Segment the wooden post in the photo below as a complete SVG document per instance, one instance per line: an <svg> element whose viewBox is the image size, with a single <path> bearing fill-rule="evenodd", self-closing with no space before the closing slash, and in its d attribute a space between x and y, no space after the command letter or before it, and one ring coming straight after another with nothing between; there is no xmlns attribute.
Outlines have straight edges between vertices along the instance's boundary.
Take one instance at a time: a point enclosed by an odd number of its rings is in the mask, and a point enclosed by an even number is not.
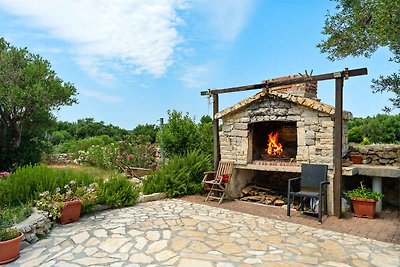
<svg viewBox="0 0 400 267"><path fill-rule="evenodd" d="M335 79L335 85L336 89L335 94L335 112L334 135L334 177L333 181L334 189L334 215L340 219L341 213L341 205L342 183L342 129L343 97L343 87L344 77L339 77Z"/></svg>
<svg viewBox="0 0 400 267"><path fill-rule="evenodd" d="M213 127L214 147L214 171L217 171L218 165L221 157L220 154L220 149L219 130L219 123L218 119L215 118L215 116L219 111L218 94L213 94Z"/></svg>

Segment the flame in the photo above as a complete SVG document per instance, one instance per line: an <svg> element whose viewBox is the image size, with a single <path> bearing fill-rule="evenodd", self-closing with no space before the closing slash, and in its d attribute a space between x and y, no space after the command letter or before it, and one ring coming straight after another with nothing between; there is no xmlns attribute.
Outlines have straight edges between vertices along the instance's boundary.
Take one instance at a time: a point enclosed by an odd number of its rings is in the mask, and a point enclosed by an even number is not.
<svg viewBox="0 0 400 267"><path fill-rule="evenodd" d="M268 146L266 150L268 156L269 155L275 156L279 156L283 153L283 149L281 144L279 143L278 138L278 133L275 133L271 132L268 136Z"/></svg>

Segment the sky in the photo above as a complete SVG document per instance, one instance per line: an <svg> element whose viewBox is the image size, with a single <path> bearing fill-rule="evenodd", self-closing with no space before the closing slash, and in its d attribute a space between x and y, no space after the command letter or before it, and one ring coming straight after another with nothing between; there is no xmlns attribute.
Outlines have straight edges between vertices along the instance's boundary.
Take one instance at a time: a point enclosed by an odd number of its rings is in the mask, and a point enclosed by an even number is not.
<svg viewBox="0 0 400 267"><path fill-rule="evenodd" d="M383 107L390 104L388 100L392 95L385 93L373 94L369 82L374 78L397 71L396 64L388 61L391 55L387 48L381 48L370 58L348 58L331 62L315 45L325 38L321 33L327 12L335 13L335 2L316 0L110 0L0 0L0 36L16 47L27 47L30 52L40 55L51 63L52 67L63 81L73 83L78 91L78 104L55 111L58 120L73 121L84 118L90 118L130 130L140 124L158 124L159 118L168 119L168 110L187 112L198 121L204 115L212 115L212 105L208 98L200 95L203 90L255 84L267 79L312 71L317 74L367 67L369 75L355 77L345 81L344 90L344 109L352 112L355 117L372 116L382 112ZM334 80L318 82L318 96L322 102L334 105ZM229 107L258 91L249 91L220 95L220 110Z"/></svg>

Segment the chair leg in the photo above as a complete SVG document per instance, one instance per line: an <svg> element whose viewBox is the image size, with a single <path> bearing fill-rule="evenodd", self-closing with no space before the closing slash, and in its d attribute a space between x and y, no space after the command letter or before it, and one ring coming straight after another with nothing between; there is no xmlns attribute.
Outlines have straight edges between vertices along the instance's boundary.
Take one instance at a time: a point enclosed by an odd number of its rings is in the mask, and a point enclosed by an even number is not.
<svg viewBox="0 0 400 267"><path fill-rule="evenodd" d="M205 200L205 202L207 202L212 193L214 185L213 183L208 194Z"/></svg>
<svg viewBox="0 0 400 267"><path fill-rule="evenodd" d="M318 214L318 222L321 223L322 223L322 197L320 192L318 200L319 201Z"/></svg>
<svg viewBox="0 0 400 267"><path fill-rule="evenodd" d="M290 216L290 208L291 202L290 204L291 200L290 195L288 192L287 202L288 200L287 207L287 216L291 217Z"/></svg>
<svg viewBox="0 0 400 267"><path fill-rule="evenodd" d="M324 200L325 200L324 203L325 215L328 215L328 211L327 196L327 192L325 192L324 197L325 195Z"/></svg>

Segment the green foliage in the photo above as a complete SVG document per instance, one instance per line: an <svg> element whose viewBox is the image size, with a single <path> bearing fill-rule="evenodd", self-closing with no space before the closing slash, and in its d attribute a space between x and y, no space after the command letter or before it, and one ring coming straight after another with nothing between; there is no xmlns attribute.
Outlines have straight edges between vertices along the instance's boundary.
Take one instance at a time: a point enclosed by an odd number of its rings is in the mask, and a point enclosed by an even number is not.
<svg viewBox="0 0 400 267"><path fill-rule="evenodd" d="M29 165L18 169L17 168L16 172L0 180L0 207L13 206L19 205L21 203L25 204L32 203L33 200L39 198L39 193L46 191L55 191L57 187L61 187L73 180L80 184L88 185L99 180L87 173L61 169L53 169L43 165L31 166Z"/></svg>
<svg viewBox="0 0 400 267"><path fill-rule="evenodd" d="M158 137L160 142L160 145L167 158L175 154L179 155L183 155L189 151L197 148L198 135L194 119L190 118L188 114L184 115L180 112L175 111L168 111L168 122L160 132Z"/></svg>
<svg viewBox="0 0 400 267"><path fill-rule="evenodd" d="M131 133L131 135L135 137L139 140L141 140L147 143L148 142L152 143L153 145L156 141L156 137L159 130L159 127L153 124L146 124L144 125L139 125L134 128Z"/></svg>
<svg viewBox="0 0 400 267"><path fill-rule="evenodd" d="M18 223L29 217L32 212L32 207L29 205L17 205L19 206L9 207L4 207L0 208L0 228L6 228L10 227L14 224Z"/></svg>
<svg viewBox="0 0 400 267"><path fill-rule="evenodd" d="M204 153L208 155L213 156L213 126L211 118L208 116L203 116L201 120L201 123L197 125L197 128L199 139L198 138L197 148Z"/></svg>
<svg viewBox="0 0 400 267"><path fill-rule="evenodd" d="M338 3L337 8L337 13L332 15L328 13L324 28L322 33L329 37L317 45L323 53L329 53L329 60L341 59L350 56L362 56L369 57L380 47L388 47L394 56L390 60L400 64L400 2L391 0L359 0L355 1L343 0L336 0ZM386 77L382 76L373 80L372 88L374 92L381 92L386 91L394 93L394 98L390 98L394 108L400 108L400 72L394 73ZM386 107L385 110L391 110Z"/></svg>
<svg viewBox="0 0 400 267"><path fill-rule="evenodd" d="M361 118L356 118L352 119L349 123L349 142L363 143L365 144L370 143L400 143L400 114L394 115L387 115L379 114L373 117Z"/></svg>
<svg viewBox="0 0 400 267"><path fill-rule="evenodd" d="M21 232L16 229L4 229L0 228L0 241L5 241L13 239L19 236Z"/></svg>
<svg viewBox="0 0 400 267"><path fill-rule="evenodd" d="M184 115L180 112L174 111L168 111L168 123L164 125L163 130L159 132L158 139L166 157L170 157L173 155L184 155L189 151L200 149L212 157L213 149L213 138L212 123L209 117L203 116L202 121L198 126L195 122L194 119L190 118L188 114Z"/></svg>
<svg viewBox="0 0 400 267"><path fill-rule="evenodd" d="M382 199L384 195L380 192L374 192L370 189L365 187L361 181L360 186L360 187L359 187L352 190L346 191L343 193L349 198L356 198L373 199L377 200Z"/></svg>
<svg viewBox="0 0 400 267"><path fill-rule="evenodd" d="M72 139L72 136L68 131L64 130L59 130L61 131L56 131L52 133L50 137L50 141L53 145L57 145L66 141Z"/></svg>
<svg viewBox="0 0 400 267"><path fill-rule="evenodd" d="M85 138L80 140L70 140L60 144L54 148L54 152L59 153L73 153L77 158L79 150L80 151L86 151L93 146L98 146L103 147L110 144L114 142L116 142L116 140L109 136L105 135L100 135L102 136L97 136Z"/></svg>
<svg viewBox="0 0 400 267"><path fill-rule="evenodd" d="M0 241L4 241L12 239L18 236L19 236L20 232L18 230L11 228L13 224L19 223L25 219L31 214L32 210L31 206L29 205L21 205L13 207L10 208L6 207L0 208Z"/></svg>
<svg viewBox="0 0 400 267"><path fill-rule="evenodd" d="M114 177L100 184L100 189L98 193L98 204L109 205L116 208L134 205L139 195L139 189L134 186L132 182L131 182L124 177Z"/></svg>
<svg viewBox="0 0 400 267"><path fill-rule="evenodd" d="M126 136L123 140L116 143L112 143L104 146L93 145L85 151L79 151L79 156L77 159L78 163L86 164L106 169L122 171L128 166L132 167L151 168L155 167L155 153L156 151L154 145L146 144L142 141L138 141L133 135Z"/></svg>
<svg viewBox="0 0 400 267"><path fill-rule="evenodd" d="M31 148L31 144L26 144L24 148L20 148L27 125L31 125L31 135L37 128L35 122L37 118L32 118L46 113L49 118L49 111L56 109L63 105L71 105L76 102L75 96L77 91L72 84L63 82L51 68L50 63L39 56L29 53L26 48L21 49L12 46L2 38L0 38L0 120L0 151L2 151L2 155L0 155L0 168L4 169L10 166L5 166L13 163L13 159L19 159L15 154L23 155ZM42 136L33 135L35 139L40 140Z"/></svg>
<svg viewBox="0 0 400 267"><path fill-rule="evenodd" d="M211 157L197 150L195 150L182 156L178 155L175 155L170 158L168 162L162 164L157 172L150 174L143 182L143 193L148 194L159 192L165 192L170 197L174 197L189 194L194 194L202 191L202 187L201 182L203 177L203 173L211 169Z"/></svg>

